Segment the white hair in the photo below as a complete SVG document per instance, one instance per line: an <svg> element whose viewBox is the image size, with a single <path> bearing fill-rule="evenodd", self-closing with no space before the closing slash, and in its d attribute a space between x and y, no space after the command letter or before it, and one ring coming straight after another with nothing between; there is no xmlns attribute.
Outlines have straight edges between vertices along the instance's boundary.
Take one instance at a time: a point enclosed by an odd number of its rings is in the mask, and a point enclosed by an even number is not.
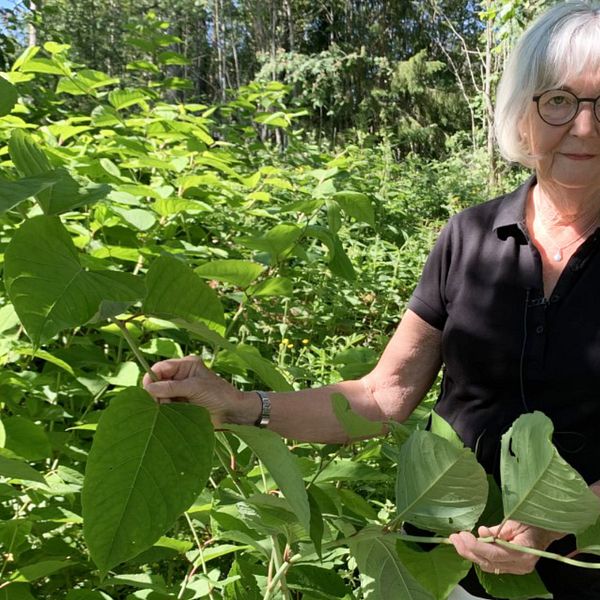
<svg viewBox="0 0 600 600"><path fill-rule="evenodd" d="M495 132L498 145L503 156L509 161L518 162L526 166L532 166L532 157L528 152L519 132L519 122L531 108L533 96L537 93L563 86L570 78L586 73L600 73L600 5L597 0L560 3L538 17L520 38L509 59L497 90L495 117Z"/></svg>

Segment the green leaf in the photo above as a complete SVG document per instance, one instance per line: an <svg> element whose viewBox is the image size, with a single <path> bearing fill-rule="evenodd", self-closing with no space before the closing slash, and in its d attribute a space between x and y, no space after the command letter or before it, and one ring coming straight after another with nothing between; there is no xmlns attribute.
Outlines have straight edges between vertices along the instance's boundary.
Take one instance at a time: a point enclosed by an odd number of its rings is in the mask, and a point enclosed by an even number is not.
<svg viewBox="0 0 600 600"><path fill-rule="evenodd" d="M358 439L364 437L372 437L381 434L383 430L383 423L379 421L372 421L360 415L352 410L348 401L344 395L339 393L333 393L331 399L334 414L343 427L345 431L351 439Z"/></svg>
<svg viewBox="0 0 600 600"><path fill-rule="evenodd" d="M270 255L273 264L289 255L302 234L302 229L296 225L290 224L282 223L275 226L263 235L249 238L240 238L239 241L246 246L253 249L266 252Z"/></svg>
<svg viewBox="0 0 600 600"><path fill-rule="evenodd" d="M10 581L21 582L31 582L49 575L73 565L78 564L74 561L70 560L64 561L52 560L35 563L24 566L13 572L10 577Z"/></svg>
<svg viewBox="0 0 600 600"><path fill-rule="evenodd" d="M8 144L11 158L17 169L21 174L27 177L33 177L47 174L56 180L53 185L39 191L35 196L45 214L58 214L85 204L90 204L107 195L110 191L110 187L104 184L98 185L92 184L81 189L78 184L63 167L54 169L43 151L31 136L20 130L14 130Z"/></svg>
<svg viewBox="0 0 600 600"><path fill-rule="evenodd" d="M242 288L246 288L262 273L265 268L264 266L252 261L231 259L229 260L215 260L201 265L194 270L196 274L205 279L212 279L220 281L224 281L238 286Z"/></svg>
<svg viewBox="0 0 600 600"><path fill-rule="evenodd" d="M119 79L109 76L102 72L90 69L84 69L69 78L63 76L57 84L56 93L67 93L71 95L83 95L88 94L95 95L95 90L102 87L119 83Z"/></svg>
<svg viewBox="0 0 600 600"><path fill-rule="evenodd" d="M0 456L0 475L5 477L27 481L34 481L45 485L46 482L42 474L37 471L24 462Z"/></svg>
<svg viewBox="0 0 600 600"><path fill-rule="evenodd" d="M358 221L366 223L375 229L375 217L373 207L369 198L364 194L353 191L340 191L333 194L331 198L336 201L344 212Z"/></svg>
<svg viewBox="0 0 600 600"><path fill-rule="evenodd" d="M383 533L378 527L370 526L362 530L358 535L349 539L350 550L357 562L361 580L361 590L365 600L434 600L434 596L419 584L409 571L402 563L396 550L396 544L399 538L397 534L389 533Z"/></svg>
<svg viewBox="0 0 600 600"><path fill-rule="evenodd" d="M254 427L228 424L227 428L243 440L263 463L294 511L295 515L308 533L310 529L310 520L311 516L308 498L301 473L295 459L279 435L271 431Z"/></svg>
<svg viewBox="0 0 600 600"><path fill-rule="evenodd" d="M50 443L43 427L34 423L28 419L17 415L9 417L3 419L6 436L5 447L13 452L29 461L34 461L44 459L50 457L52 452Z"/></svg>
<svg viewBox="0 0 600 600"><path fill-rule="evenodd" d="M346 587L342 578L335 571L314 565L303 565L295 565L289 572L287 576L287 583L290 588L301 592L309 597L313 594L320 595L316 597L335 598L346 598L350 593L350 589Z"/></svg>
<svg viewBox="0 0 600 600"><path fill-rule="evenodd" d="M61 177L60 173L53 171L49 171L40 175L28 177L15 181L0 180L0 212L6 212L23 201L31 197L36 195L57 183Z"/></svg>
<svg viewBox="0 0 600 600"><path fill-rule="evenodd" d="M0 118L10 113L18 100L18 94L17 90L13 85L0 75Z"/></svg>
<svg viewBox="0 0 600 600"><path fill-rule="evenodd" d="M453 429L449 423L434 411L431 411L431 426L430 431L436 435L445 439L451 443L454 446L458 448L463 448L464 444L458 435Z"/></svg>
<svg viewBox="0 0 600 600"><path fill-rule="evenodd" d="M131 558L150 547L171 527L179 515L191 505L206 483L211 469L214 437L208 412L200 407L186 404L158 404L144 391L138 388L128 388L115 397L100 419L88 459L82 496L84 534L92 558L102 573Z"/></svg>
<svg viewBox="0 0 600 600"><path fill-rule="evenodd" d="M114 90L108 94L108 99L111 105L117 110L121 110L137 104L146 104L146 94L141 90Z"/></svg>
<svg viewBox="0 0 600 600"><path fill-rule="evenodd" d="M150 211L142 209L123 209L119 207L112 207L112 210L122 216L123 219L129 224L140 231L147 231L155 225L156 221L155 215Z"/></svg>
<svg viewBox="0 0 600 600"><path fill-rule="evenodd" d="M214 291L205 284L194 272L190 267L180 260L169 257L161 257L153 262L146 276L147 294L143 305L143 309L145 313L168 319L175 317L188 321L200 321L212 329L221 334L225 332L223 306Z"/></svg>
<svg viewBox="0 0 600 600"><path fill-rule="evenodd" d="M498 575L487 573L476 567L477 576L486 591L492 596L499 599L526 600L531 598L540 599L550 599L553 597L546 588L537 572L535 571L525 575L502 574Z"/></svg>
<svg viewBox="0 0 600 600"><path fill-rule="evenodd" d="M289 278L283 277L271 277L273 278L268 278L261 282L248 288L247 292L248 296L257 297L276 296L289 297L293 295L293 283Z"/></svg>
<svg viewBox="0 0 600 600"><path fill-rule="evenodd" d="M446 440L426 431L416 431L402 447L399 456L396 485L396 496L398 515L397 520L406 521L430 531L446 534L473 528L485 507L488 491L488 485L485 471L477 462L471 450L466 448L459 449Z"/></svg>
<svg viewBox="0 0 600 600"><path fill-rule="evenodd" d="M577 547L578 551L593 554L600 555L600 517L595 523L577 535Z"/></svg>
<svg viewBox="0 0 600 600"><path fill-rule="evenodd" d="M528 524L555 531L579 533L595 523L600 514L600 500L589 488L583 479L559 454L551 442L553 426L549 418L537 411L519 417L507 433L502 437L501 454L501 473L504 513L505 519L514 519Z"/></svg>
<svg viewBox="0 0 600 600"><path fill-rule="evenodd" d="M333 200L327 199L326 203L328 222L328 227L332 234L336 234L341 227L341 222L340 205Z"/></svg>
<svg viewBox="0 0 600 600"><path fill-rule="evenodd" d="M30 586L26 584L14 583L1 588L0 589L0 600L37 600L30 592Z"/></svg>
<svg viewBox="0 0 600 600"><path fill-rule="evenodd" d="M223 348L229 350L242 360L250 370L257 374L262 381L271 389L275 391L289 391L293 389L290 383L286 380L278 369L269 361L261 356L259 351L255 348L242 344L236 346L224 338L219 334L200 322L192 322L177 318L172 321L177 325L194 334L204 341L218 348Z"/></svg>
<svg viewBox="0 0 600 600"><path fill-rule="evenodd" d="M329 267L331 272L349 281L353 281L357 278L353 266L346 253L339 238L338 239L337 235L332 237L332 246L329 261Z"/></svg>
<svg viewBox="0 0 600 600"><path fill-rule="evenodd" d="M61 330L87 323L95 316L103 300L131 303L143 296L144 287L141 279L127 273L112 271L86 271L80 263L77 251L68 233L58 217L38 216L25 222L15 233L5 252L4 277L8 294L24 327L35 346L48 341Z"/></svg>
<svg viewBox="0 0 600 600"><path fill-rule="evenodd" d="M429 591L436 600L445 600L451 592L467 574L472 566L471 562L459 556L453 547L440 545L429 551L413 548L399 540L396 545L396 549L401 562L424 588Z"/></svg>
<svg viewBox="0 0 600 600"><path fill-rule="evenodd" d="M322 541L324 533L324 523L321 509L313 491L316 486L309 486L307 490L310 512L310 523L309 534L318 555L321 556L322 552Z"/></svg>
<svg viewBox="0 0 600 600"><path fill-rule="evenodd" d="M21 71L25 73L33 72L34 73L40 73L56 75L67 75L67 70L60 63L52 59L42 58L34 58L29 60L21 67Z"/></svg>

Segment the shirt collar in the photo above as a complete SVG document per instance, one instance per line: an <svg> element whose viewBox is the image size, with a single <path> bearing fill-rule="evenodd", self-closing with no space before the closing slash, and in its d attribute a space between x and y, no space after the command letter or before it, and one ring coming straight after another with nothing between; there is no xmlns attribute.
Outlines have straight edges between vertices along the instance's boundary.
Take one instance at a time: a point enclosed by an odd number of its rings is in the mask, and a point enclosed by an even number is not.
<svg viewBox="0 0 600 600"><path fill-rule="evenodd" d="M493 222L493 230L496 231L504 227L519 225L524 222L525 216L525 206L529 190L536 182L536 176L532 174L522 185L512 192L504 196Z"/></svg>

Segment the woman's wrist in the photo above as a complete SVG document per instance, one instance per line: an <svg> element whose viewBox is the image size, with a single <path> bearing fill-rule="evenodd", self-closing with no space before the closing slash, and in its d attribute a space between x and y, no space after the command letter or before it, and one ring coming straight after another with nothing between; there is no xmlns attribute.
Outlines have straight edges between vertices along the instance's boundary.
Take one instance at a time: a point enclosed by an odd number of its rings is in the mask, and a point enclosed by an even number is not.
<svg viewBox="0 0 600 600"><path fill-rule="evenodd" d="M239 392L237 397L227 417L227 421L234 424L245 425L255 425L260 418L262 413L262 401L258 394L254 391Z"/></svg>

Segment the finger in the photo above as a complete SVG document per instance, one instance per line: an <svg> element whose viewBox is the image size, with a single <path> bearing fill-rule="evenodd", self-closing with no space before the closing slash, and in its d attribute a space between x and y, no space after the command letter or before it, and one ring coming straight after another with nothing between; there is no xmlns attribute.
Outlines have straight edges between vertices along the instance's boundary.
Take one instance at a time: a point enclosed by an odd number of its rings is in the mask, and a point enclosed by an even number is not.
<svg viewBox="0 0 600 600"><path fill-rule="evenodd" d="M479 565L488 572L494 572L495 568L499 567L503 569L506 567L506 563L514 560L512 556L502 548L489 543L479 542L470 532L460 532L462 533L450 535L450 540L453 544L460 555Z"/></svg>
<svg viewBox="0 0 600 600"><path fill-rule="evenodd" d="M198 357L190 355L180 359L168 359L154 364L151 369L156 376L158 380L173 379L184 379L188 377L192 374L196 374L201 371L206 369L201 361ZM152 380L149 374L145 374L143 381L144 385L151 383Z"/></svg>
<svg viewBox="0 0 600 600"><path fill-rule="evenodd" d="M168 379L167 380L149 383L144 386L146 391L156 399L183 399L189 401L194 394L195 388L193 379L176 380Z"/></svg>

